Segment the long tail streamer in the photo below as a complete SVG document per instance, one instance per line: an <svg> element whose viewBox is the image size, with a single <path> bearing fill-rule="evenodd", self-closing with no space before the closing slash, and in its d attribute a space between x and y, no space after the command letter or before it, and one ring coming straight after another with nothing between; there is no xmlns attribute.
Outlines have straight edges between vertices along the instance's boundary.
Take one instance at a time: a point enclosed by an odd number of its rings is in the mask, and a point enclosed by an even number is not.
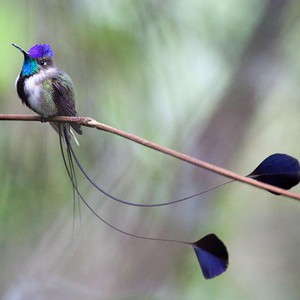
<svg viewBox="0 0 300 300"><path fill-rule="evenodd" d="M79 164L75 155L68 137L66 126L60 126L60 147L64 164L73 188L73 198L75 199L77 194L78 197L95 216L102 222L110 228L122 234L135 238L154 241L181 244L191 246L194 250L201 269L205 279L210 279L215 277L226 271L228 264L228 253L226 247L220 239L214 234L207 235L195 242L189 242L180 240L150 237L134 234L123 230L113 225L107 221L94 210L82 195L78 188L73 160L74 157L79 167ZM66 150L64 150L63 143L66 145ZM79 169L83 172L82 168Z"/></svg>

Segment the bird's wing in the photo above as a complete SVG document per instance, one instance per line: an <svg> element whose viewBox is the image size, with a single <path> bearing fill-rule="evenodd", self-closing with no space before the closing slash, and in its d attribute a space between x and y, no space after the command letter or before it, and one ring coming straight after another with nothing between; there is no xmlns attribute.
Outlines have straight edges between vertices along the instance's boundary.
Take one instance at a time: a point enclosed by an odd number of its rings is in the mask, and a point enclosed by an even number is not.
<svg viewBox="0 0 300 300"><path fill-rule="evenodd" d="M53 77L51 80L53 97L52 98L56 105L58 109L59 113L59 115L68 116L78 116L77 112L75 108L75 102L74 98L75 98L73 86L72 82L69 76L65 74L64 74L57 77ZM82 134L81 126L77 124L73 123L71 125L74 130L79 134Z"/></svg>

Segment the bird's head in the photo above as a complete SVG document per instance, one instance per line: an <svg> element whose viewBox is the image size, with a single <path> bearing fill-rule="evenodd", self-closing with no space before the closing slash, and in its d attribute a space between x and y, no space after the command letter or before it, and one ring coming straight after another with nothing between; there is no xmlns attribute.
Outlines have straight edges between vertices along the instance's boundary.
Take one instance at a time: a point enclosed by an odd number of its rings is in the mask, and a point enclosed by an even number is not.
<svg viewBox="0 0 300 300"><path fill-rule="evenodd" d="M43 44L37 44L30 48L27 52L17 45L13 43L12 45L22 52L24 56L24 60L21 72L21 76L30 76L34 74L39 72L40 70L44 70L50 68L54 66L54 62L53 60L54 54L50 46L51 45Z"/></svg>

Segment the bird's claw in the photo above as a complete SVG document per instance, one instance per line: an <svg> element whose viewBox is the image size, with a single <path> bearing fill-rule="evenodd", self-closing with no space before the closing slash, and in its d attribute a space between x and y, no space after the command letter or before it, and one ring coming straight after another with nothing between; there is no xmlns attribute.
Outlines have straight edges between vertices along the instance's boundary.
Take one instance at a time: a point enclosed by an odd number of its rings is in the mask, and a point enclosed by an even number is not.
<svg viewBox="0 0 300 300"><path fill-rule="evenodd" d="M45 123L48 122L48 118L43 116L41 116L41 123Z"/></svg>

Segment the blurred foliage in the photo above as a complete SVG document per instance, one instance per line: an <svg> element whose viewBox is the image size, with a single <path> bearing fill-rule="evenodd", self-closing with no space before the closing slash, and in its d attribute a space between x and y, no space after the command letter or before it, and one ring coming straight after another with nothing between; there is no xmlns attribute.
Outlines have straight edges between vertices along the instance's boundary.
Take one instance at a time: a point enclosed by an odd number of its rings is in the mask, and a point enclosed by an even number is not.
<svg viewBox="0 0 300 300"><path fill-rule="evenodd" d="M300 158L297 136L299 131L300 66L299 7L299 1L218 0L208 1L110 0L28 1L2 0L0 4L1 47L0 100L1 113L30 113L17 97L14 84L22 63L22 55L11 46L12 41L27 50L36 43L50 43L54 51L56 64L70 75L74 82L77 94L77 109L80 114L136 134L161 144L244 174L249 173L269 154L281 152ZM191 249L160 243L134 240L108 229L83 206L81 225L78 210L75 219L75 231L72 235L73 210L71 187L60 156L58 137L48 124L12 122L1 122L0 150L0 266L1 270L0 295L4 299L297 299L300 293L299 234L299 203L236 183L176 206L143 210L117 204L95 192L82 177L78 178L81 190L93 207L110 222L128 231L149 236L195 240L211 232L216 233L228 247L231 265L226 273L210 282L204 280ZM85 128L77 153L84 166L96 181L115 195L124 199L146 203L176 199L213 186L226 180L111 135Z"/></svg>

